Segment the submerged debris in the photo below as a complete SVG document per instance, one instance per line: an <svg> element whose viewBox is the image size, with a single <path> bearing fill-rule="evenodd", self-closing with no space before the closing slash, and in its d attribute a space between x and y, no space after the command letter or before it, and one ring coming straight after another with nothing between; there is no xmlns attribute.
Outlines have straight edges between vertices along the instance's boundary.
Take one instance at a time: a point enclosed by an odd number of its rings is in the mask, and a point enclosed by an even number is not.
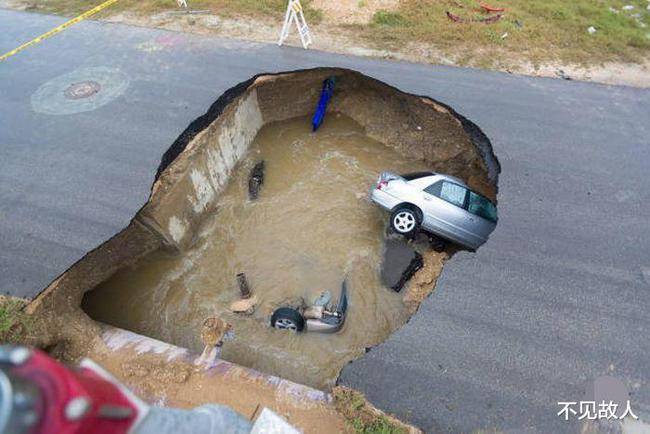
<svg viewBox="0 0 650 434"><path fill-rule="evenodd" d="M235 313L241 313L250 315L254 312L257 299L255 296L251 296L251 291L244 273L237 273L237 280L240 292L241 299L234 302L230 304L230 310Z"/></svg>
<svg viewBox="0 0 650 434"><path fill-rule="evenodd" d="M202 326L201 335L202 343L206 346L210 346L212 347L221 345L226 334L231 328L231 325L219 318L214 317L210 317L205 319Z"/></svg>
<svg viewBox="0 0 650 434"><path fill-rule="evenodd" d="M264 174L265 164L264 159L255 165L251 171L249 177L249 199L254 200L258 198L260 188L263 183L264 179Z"/></svg>
<svg viewBox="0 0 650 434"><path fill-rule="evenodd" d="M246 278L245 273L238 273L236 277L237 277L237 280L240 291L240 294L242 299L246 299L250 298L251 294L250 288L249 286Z"/></svg>
<svg viewBox="0 0 650 434"><path fill-rule="evenodd" d="M404 286L423 265L423 260L422 255L413 249L412 247L400 240L392 240L386 240L386 247L382 264L381 274L382 280L386 286L399 293Z"/></svg>
<svg viewBox="0 0 650 434"><path fill-rule="evenodd" d="M196 365L211 365L220 357L220 348L227 333L231 330L232 326L219 318L213 317L209 317L204 320L201 331L201 339L204 346L203 352L195 362Z"/></svg>
<svg viewBox="0 0 650 434"><path fill-rule="evenodd" d="M257 302L257 297L253 296L253 297L247 299L243 299L237 300L230 305L229 308L232 312L250 315L254 312Z"/></svg>

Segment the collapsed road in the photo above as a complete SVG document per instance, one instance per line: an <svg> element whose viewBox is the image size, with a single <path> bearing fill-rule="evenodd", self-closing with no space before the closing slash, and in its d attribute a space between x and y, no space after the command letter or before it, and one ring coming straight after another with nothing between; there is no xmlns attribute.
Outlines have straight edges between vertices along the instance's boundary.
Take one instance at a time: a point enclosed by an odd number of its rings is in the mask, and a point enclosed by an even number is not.
<svg viewBox="0 0 650 434"><path fill-rule="evenodd" d="M224 359L325 390L334 386L341 368L404 324L431 290L447 254L425 248L420 257L420 271L401 295L381 285L378 274L386 222L379 210L368 201L368 192L382 170L389 169L403 173L433 169L455 174L490 196L497 190L487 168L499 165L492 158L486 138L468 121L430 99L409 95L350 70L321 68L312 70L257 76L227 91L203 116L194 121L165 154L149 200L126 229L68 271L35 301L41 304L58 304L84 294L83 309L94 319L199 351L203 348L197 332L205 319L215 316L232 324L231 338L224 341L222 355ZM269 328L274 310L291 308L299 315L321 295L336 291L343 281L350 307L343 329L334 336L288 334ZM307 115L315 106L321 82L334 75L338 84L325 124L313 134ZM251 179L262 178L259 161L264 161L264 189L250 199ZM253 289L236 290L234 277L244 272ZM245 309L228 308L238 302L240 291L249 302Z"/></svg>
<svg viewBox="0 0 650 434"><path fill-rule="evenodd" d="M633 393L634 411L644 420L650 413L647 324L650 244L646 217L649 213L646 144L649 134L645 116L650 110L650 91L525 77L474 70L381 61L108 24L85 21L69 33L22 53L0 67L1 116L11 128L0 129L0 159L1 289L31 297L84 254L121 229L144 202L160 156L173 138L223 91L260 71L287 70L326 64L354 68L412 93L435 96L478 123L490 137L503 167L499 196L500 224L488 243L475 254L457 254L446 266L434 296L428 299L414 318L388 340L345 369L340 382L360 388L376 404L430 431L468 432L478 428L539 432L575 432L576 422L567 423L556 417L558 400L579 400L592 379L608 373L622 379ZM41 115L32 111L29 97L44 83L71 70L100 65L118 68L131 78L128 92L101 108L72 116ZM62 18L0 10L0 46L6 49L61 22ZM159 42L171 34L175 44ZM142 43L161 49L142 51Z"/></svg>

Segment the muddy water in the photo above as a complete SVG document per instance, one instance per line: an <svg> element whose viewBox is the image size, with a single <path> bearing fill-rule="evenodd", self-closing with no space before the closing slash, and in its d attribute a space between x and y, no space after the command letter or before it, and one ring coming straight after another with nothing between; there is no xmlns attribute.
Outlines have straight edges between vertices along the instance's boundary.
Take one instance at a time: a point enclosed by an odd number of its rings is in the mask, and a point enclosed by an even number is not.
<svg viewBox="0 0 650 434"><path fill-rule="evenodd" d="M400 295L382 286L378 276L387 216L368 200L368 190L382 170L401 172L427 169L423 163L407 159L391 148L367 137L359 125L343 115L331 115L316 134L311 134L309 119L301 118L267 125L260 131L245 158L236 169L213 217L202 229L197 243L190 251L179 256L161 251L151 255L132 268L124 269L85 297L83 308L95 319L200 351L200 326L206 317L218 316L232 324L234 331L223 347L222 358L319 388L327 388L333 385L340 370L346 363L381 341L409 318ZM346 275L349 283L349 311L344 328L338 334L298 333L274 330L269 327L271 313L277 307L303 300L310 305L323 290L330 290L335 298ZM235 275L244 271L258 301L257 310L250 316L232 314L227 307L239 297ZM265 180L258 201L250 202L247 197L247 179L250 169L259 159L266 162Z"/></svg>

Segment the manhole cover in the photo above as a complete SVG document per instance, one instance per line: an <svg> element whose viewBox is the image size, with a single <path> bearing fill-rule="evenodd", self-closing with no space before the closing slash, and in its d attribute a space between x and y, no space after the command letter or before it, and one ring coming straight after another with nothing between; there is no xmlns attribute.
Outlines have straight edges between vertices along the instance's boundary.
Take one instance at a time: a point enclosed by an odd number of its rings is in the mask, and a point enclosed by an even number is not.
<svg viewBox="0 0 650 434"><path fill-rule="evenodd" d="M64 92L65 97L72 100L87 98L97 93L101 90L101 85L95 81L88 80L75 83L69 86Z"/></svg>
<svg viewBox="0 0 650 434"><path fill-rule="evenodd" d="M84 112L92 111L109 103L123 94L129 86L129 77L123 72L115 68L99 66L81 68L54 78L42 84L31 97L31 104L34 112L52 115L67 115Z"/></svg>

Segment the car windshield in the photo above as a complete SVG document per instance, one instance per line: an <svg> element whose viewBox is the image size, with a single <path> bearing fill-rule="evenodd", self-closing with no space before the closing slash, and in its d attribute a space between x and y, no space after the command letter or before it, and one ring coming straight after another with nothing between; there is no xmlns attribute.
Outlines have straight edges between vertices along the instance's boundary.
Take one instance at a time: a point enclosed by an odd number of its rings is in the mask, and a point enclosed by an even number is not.
<svg viewBox="0 0 650 434"><path fill-rule="evenodd" d="M486 219L493 222L497 222L497 211L495 205L490 201L486 198L474 192L470 191L468 205L468 211L471 213Z"/></svg>

